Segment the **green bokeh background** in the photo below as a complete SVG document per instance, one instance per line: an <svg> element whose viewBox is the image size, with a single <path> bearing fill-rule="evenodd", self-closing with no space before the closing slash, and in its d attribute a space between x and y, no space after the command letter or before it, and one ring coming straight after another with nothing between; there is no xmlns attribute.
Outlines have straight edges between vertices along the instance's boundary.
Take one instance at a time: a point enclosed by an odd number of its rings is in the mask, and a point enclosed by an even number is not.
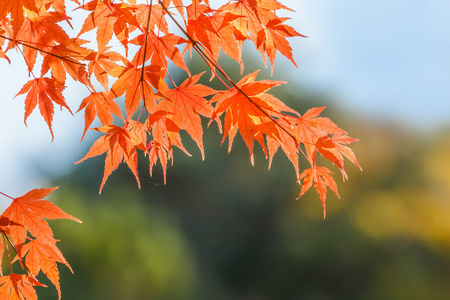
<svg viewBox="0 0 450 300"><path fill-rule="evenodd" d="M221 138L215 125L206 129L204 138L206 157L204 162L195 145L185 135L184 144L194 156L188 157L176 149L174 165L169 167L167 184L163 185L162 173L158 165L152 178L148 177L148 164L142 156L139 171L142 189L138 189L133 174L123 165L109 177L101 196L98 191L102 179L104 157L91 159L75 167L73 173L63 178L54 178L54 184L63 186L53 194L53 201L67 212L83 220L83 224L66 221L51 221L57 239L61 239L59 246L74 270L74 276L65 266L60 266L62 296L63 300L80 299L289 299L326 300L330 299L399 300L425 299L446 300L450 295L450 130L443 128L432 133L419 133L409 128L387 123L364 120L338 104L332 95L318 95L295 84L273 90L274 94L302 113L314 106L330 105L323 113L360 141L352 145L364 172L347 161L346 166L350 181L343 183L338 169L329 166L336 175L341 199L330 192L327 198L327 218L323 221L321 204L315 191L309 191L300 200L295 200L300 191L293 168L283 153L278 153L270 170L261 150L256 151L254 168L250 163L248 152L240 138L236 139L231 153L227 154L227 141L220 147ZM56 289L38 288L40 299L57 299ZM191 70L194 75L203 69L194 63ZM259 78L267 78L269 71L263 71ZM274 79L287 80L276 72Z"/></svg>

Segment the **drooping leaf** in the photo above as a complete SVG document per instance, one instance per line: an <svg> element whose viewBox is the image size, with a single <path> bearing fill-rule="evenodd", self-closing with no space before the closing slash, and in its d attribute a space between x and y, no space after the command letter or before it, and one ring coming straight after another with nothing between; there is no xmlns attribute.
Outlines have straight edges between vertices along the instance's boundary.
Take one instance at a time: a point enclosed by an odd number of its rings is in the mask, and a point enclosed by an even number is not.
<svg viewBox="0 0 450 300"><path fill-rule="evenodd" d="M129 126L121 127L113 125L106 125L95 129L100 132L106 133L107 134L98 138L94 143L86 155L74 164L77 164L89 158L101 155L106 152L104 176L99 191L100 194L106 181L113 171L116 170L122 161L125 161L128 166L133 173L140 188L140 184L137 167L138 161L136 148L143 150L145 149L145 141L140 140L138 135L131 131Z"/></svg>
<svg viewBox="0 0 450 300"><path fill-rule="evenodd" d="M257 36L257 41L256 45L262 54L265 62L265 54L267 54L271 63L271 68L273 73L274 59L275 61L276 53L278 51L283 55L289 59L296 67L298 67L293 58L292 49L287 40L286 37L291 37L298 36L307 37L296 32L292 27L282 24L282 23L289 18L278 18L269 21L264 29L259 32Z"/></svg>
<svg viewBox="0 0 450 300"><path fill-rule="evenodd" d="M115 3L111 0L93 0L81 6L80 8L93 12L86 18L79 35L97 28L96 37L99 51L107 46L112 37L113 32L128 52L129 23L137 27L139 26L133 14L133 10L132 6L122 3Z"/></svg>
<svg viewBox="0 0 450 300"><path fill-rule="evenodd" d="M173 124L187 132L197 144L202 154L202 158L204 158L204 152L202 138L203 134L203 130L201 122L200 115L210 118L212 115L214 110L212 106L204 97L215 94L215 90L206 86L197 83L203 73L201 73L188 78L178 87L167 92L157 105L156 110L160 110L170 113L165 117L173 121ZM167 128L168 131L173 131L169 124Z"/></svg>
<svg viewBox="0 0 450 300"><path fill-rule="evenodd" d="M81 223L80 220L66 213L52 203L46 200L40 200L59 187L56 187L48 189L34 189L22 196L14 199L10 206L9 206L2 215L10 220L10 233L12 241L16 246L24 244L27 236L27 231L42 243L52 248L58 255L61 261L66 261L59 250L55 245L56 241L53 236L53 233L48 224L44 219L70 219ZM19 256L24 256L20 254L20 248L19 247Z"/></svg>
<svg viewBox="0 0 450 300"><path fill-rule="evenodd" d="M31 12L37 13L38 11L35 1L29 0L0 0L0 20L4 19L9 13L11 17L11 22L13 33L13 40L17 35L17 34L21 27L24 21L24 15L25 13L29 14Z"/></svg>
<svg viewBox="0 0 450 300"><path fill-rule="evenodd" d="M18 274L11 274L9 275L0 277L0 295L2 295L2 299L9 300L37 300L37 296L34 286L45 286L37 281L36 279L31 276L24 275Z"/></svg>
<svg viewBox="0 0 450 300"><path fill-rule="evenodd" d="M269 136L279 140L280 136L279 132L281 124L276 123L276 119L283 117L283 112L297 113L287 106L274 96L264 93L271 88L283 84L287 82L269 80L255 81L258 71L244 77L236 84L239 89L233 88L227 91L217 93L211 100L211 102L217 102L212 119L215 119L225 113L224 133L222 143L228 135L229 141L229 152L238 129L249 150L252 164L254 163L253 154L253 146L255 139L259 143L265 152L267 152L263 139L263 135Z"/></svg>
<svg viewBox="0 0 450 300"><path fill-rule="evenodd" d="M84 59L89 60L88 71L90 77L93 73L98 81L103 87L106 92L109 88L108 85L108 74L114 69L120 66L115 62L120 61L126 62L125 61L124 57L118 53L113 51L108 51L111 47L106 47L96 52L92 52Z"/></svg>
<svg viewBox="0 0 450 300"><path fill-rule="evenodd" d="M50 51L44 55L41 70L41 76L44 76L51 68L51 73L53 78L60 82L61 86L65 84L66 77L66 73L70 75L75 81L78 81L90 87L92 87L88 78L88 75L83 64L78 60L84 60L92 51L80 46L88 42L77 38L73 39L68 39L58 45L51 47Z"/></svg>
<svg viewBox="0 0 450 300"><path fill-rule="evenodd" d="M52 48L53 47L70 39L69 36L58 23L62 21L68 21L68 17L66 15L56 12L49 12L44 9L40 9L38 13L28 11L29 17L26 18L24 23L17 35L17 39L23 42L23 53L30 70L34 67L38 53L41 51L51 52Z"/></svg>
<svg viewBox="0 0 450 300"><path fill-rule="evenodd" d="M27 243L22 247L22 250L26 256L25 263L32 275L36 277L41 270L44 273L56 287L58 294L58 299L61 299L61 293L59 281L59 273L56 262L63 263L72 271L70 266L66 260L62 260L59 253L56 253L52 247L50 247L46 244L42 243L37 239L33 239Z"/></svg>
<svg viewBox="0 0 450 300"><path fill-rule="evenodd" d="M94 120L96 115L104 126L105 125L112 124L113 120L112 113L122 118L123 119L119 106L112 100L108 100L106 92L95 92L90 95L83 100L77 112L77 113L83 109L85 109L85 126L83 134L81 139L83 139L86 132Z"/></svg>
<svg viewBox="0 0 450 300"><path fill-rule="evenodd" d="M146 109L152 111L156 104L154 97L155 94L153 88L160 91L160 89L167 90L166 84L163 79L165 75L165 69L157 65L152 65L141 68L135 66L130 63L125 67L120 67L111 71L111 75L118 77L118 78L112 86L107 100L111 100L121 96L125 93L125 106L127 113L127 119L131 118L137 109L142 100Z"/></svg>
<svg viewBox="0 0 450 300"><path fill-rule="evenodd" d="M52 123L53 119L54 107L53 102L67 109L72 114L71 110L67 105L62 94L63 87L57 80L53 78L42 77L40 78L32 79L25 84L16 96L18 95L27 93L25 101L25 115L24 119L25 125L28 117L39 103L39 109L41 114L48 125L53 139Z"/></svg>
<svg viewBox="0 0 450 300"><path fill-rule="evenodd" d="M327 168L320 166L314 166L304 170L301 174L299 178L299 182L303 179L301 191L298 197L299 198L308 190L310 189L313 183L316 190L321 200L323 208L324 219L326 215L326 208L325 203L327 191L327 185L339 198L339 194L337 190L337 186L335 181L331 174L333 173Z"/></svg>
<svg viewBox="0 0 450 300"><path fill-rule="evenodd" d="M150 30L149 32L138 36L130 42L137 45L141 45L132 62L135 66L144 63L144 53L145 55L145 62L150 60L152 65L160 66L166 70L168 66L168 58L177 66L185 70L189 75L190 73L180 52L176 46L187 42L186 40L174 34L167 34L162 36L158 36ZM145 39L147 35L147 43L145 46Z"/></svg>

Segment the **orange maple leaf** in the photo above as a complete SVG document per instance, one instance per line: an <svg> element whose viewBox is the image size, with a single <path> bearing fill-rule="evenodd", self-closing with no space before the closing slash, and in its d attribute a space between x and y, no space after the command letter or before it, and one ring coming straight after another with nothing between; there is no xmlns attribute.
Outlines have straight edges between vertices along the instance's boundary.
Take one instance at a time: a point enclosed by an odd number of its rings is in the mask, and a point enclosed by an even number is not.
<svg viewBox="0 0 450 300"><path fill-rule="evenodd" d="M165 95L165 97L161 99L156 107L156 111L164 111L170 113L165 117L174 122L167 125L167 130L170 132L176 132L172 126L175 125L188 133L197 144L202 154L202 158L204 158L204 152L202 139L203 135L203 128L201 122L200 115L210 118L214 111L213 106L203 97L215 94L216 90L197 83L203 73L200 73L185 80L181 85L174 89L168 91Z"/></svg>
<svg viewBox="0 0 450 300"><path fill-rule="evenodd" d="M130 119L136 111L142 99L146 109L152 112L156 104L155 100L153 98L154 94L153 87L157 90L161 89L166 90L168 89L163 79L165 75L165 70L159 66L155 65L146 66L143 68L139 68L129 62L126 67L119 67L112 70L110 74L118 78L112 86L107 100L111 100L121 96L125 93L125 107L127 114L127 119Z"/></svg>
<svg viewBox="0 0 450 300"><path fill-rule="evenodd" d="M177 66L185 70L189 74L190 74L182 55L178 48L176 46L183 43L186 43L186 40L174 34L167 34L162 36L158 36L150 30L148 33L141 34L129 42L131 43L142 46L133 58L132 64L139 65L144 63L151 59L151 64L161 66L166 69L168 68L168 64L167 57ZM147 44L145 46L145 39L146 35L148 38ZM144 60L144 53L145 54L145 62Z"/></svg>
<svg viewBox="0 0 450 300"><path fill-rule="evenodd" d="M297 120L297 127L295 131L295 134L297 141L305 146L307 156L310 160L312 166L315 162L313 155L316 150L325 148L321 143L327 139L328 135L346 134L346 132L338 127L338 126L329 119L324 117L318 117L325 108L325 107L317 107L310 109ZM321 154L324 154L323 150Z"/></svg>
<svg viewBox="0 0 450 300"><path fill-rule="evenodd" d="M133 7L136 9L136 13L134 15L138 24L142 27L140 28L142 32L158 30L166 34L169 33L169 29L167 21L165 18L165 12L160 5L151 5L151 13L150 20L148 20L148 15L150 11L150 6L143 4L138 4ZM132 32L133 28L133 25L130 26ZM149 23L147 30L147 22Z"/></svg>
<svg viewBox="0 0 450 300"><path fill-rule="evenodd" d="M40 200L59 187L47 189L34 189L22 196L14 199L10 206L5 210L2 216L10 220L9 227L11 238L18 251L19 256L22 257L20 246L24 244L27 237L27 231L42 243L50 247L57 253L61 260L65 262L64 258L59 250L55 245L56 241L53 237L53 233L48 224L44 219L70 219L81 223L80 220L66 213L49 201Z"/></svg>
<svg viewBox="0 0 450 300"><path fill-rule="evenodd" d="M22 247L23 255L26 255L25 263L29 271L33 276L37 276L41 270L50 280L55 286L58 292L58 298L61 299L61 292L59 282L59 273L56 262L63 263L72 271L70 266L67 261L61 259L60 254L55 252L53 248L47 245L42 243L37 239L33 239L27 243Z"/></svg>
<svg viewBox="0 0 450 300"><path fill-rule="evenodd" d="M318 193L322 203L323 209L324 219L326 215L326 207L325 203L327 191L327 185L339 198L339 194L337 189L337 185L334 179L330 174L333 174L328 168L320 166L314 166L304 170L300 175L298 180L299 182L303 179L300 195L296 198L299 199L306 191L310 189L314 182L314 186Z"/></svg>
<svg viewBox="0 0 450 300"><path fill-rule="evenodd" d="M24 119L25 125L28 117L35 108L38 103L39 105L39 109L41 114L48 125L53 139L54 137L52 129L52 124L54 109L53 101L54 102L67 109L72 114L71 110L67 105L62 94L63 87L56 79L52 78L41 77L41 78L32 79L25 84L16 96L23 94L28 93L25 99L25 115Z"/></svg>
<svg viewBox="0 0 450 300"><path fill-rule="evenodd" d="M112 37L113 32L128 52L128 39L129 33L128 24L132 24L136 27L140 27L133 15L133 7L124 3L115 3L111 0L93 0L79 7L92 12L86 19L80 31L79 36L84 33L97 28L97 33L96 38L99 50L102 50L108 44Z"/></svg>
<svg viewBox="0 0 450 300"><path fill-rule="evenodd" d="M214 28L208 15L210 13L214 11L208 6L203 4L198 4L194 2L186 8L187 13L188 21L186 28L188 35L195 40L199 42L207 49L211 49L210 36L209 38L208 32L215 32L215 28Z"/></svg>
<svg viewBox="0 0 450 300"><path fill-rule="evenodd" d="M89 42L76 38L72 39L68 39L58 45L53 46L49 52L45 53L41 69L41 76L43 76L51 69L52 76L64 86L66 78L66 73L68 73L73 79L91 87L92 87L88 78L87 73L83 64L78 61L83 60L93 51L80 46Z"/></svg>
<svg viewBox="0 0 450 300"><path fill-rule="evenodd" d="M208 35L211 47L210 50L213 56L216 61L218 60L220 51L219 48L232 59L239 63L241 69L241 73L243 72L244 66L242 59L242 53L235 36L235 28L232 22L240 17L230 13L226 13L219 11L215 11L213 15L209 18L212 25L214 31L209 31L205 33Z"/></svg>
<svg viewBox="0 0 450 300"><path fill-rule="evenodd" d="M271 88L283 84L287 82L279 81L264 80L254 82L259 71L257 71L242 78L236 85L238 88L233 88L227 91L217 93L211 100L211 102L217 102L214 113L211 119L215 119L225 113L224 135L223 136L222 143L228 135L229 141L229 152L238 129L249 150L252 164L254 163L253 152L253 144L256 139L265 152L267 152L263 139L263 134L279 140L279 129L281 125L276 123L276 119L284 116L283 112L289 112L294 114L298 114L296 111L290 108L274 96L264 93Z"/></svg>
<svg viewBox="0 0 450 300"><path fill-rule="evenodd" d="M2 299L13 300L37 300L37 296L36 292L33 287L36 286L45 286L37 281L36 279L31 276L24 275L18 274L11 274L9 275L0 277L0 295L2 295Z"/></svg>
<svg viewBox="0 0 450 300"><path fill-rule="evenodd" d="M192 156L184 147L181 141L181 138L179 134L180 128L170 119L166 117L169 113L162 111L157 111L147 118L146 127L151 129L152 140L148 143L146 147L149 157L149 168L150 176L152 176L153 167L157 162L159 160L163 170L164 179L164 183L166 183L166 173L168 161L173 159L173 146L176 146L189 156Z"/></svg>
<svg viewBox="0 0 450 300"><path fill-rule="evenodd" d="M38 9L35 1L25 0L0 0L0 20L4 19L9 13L11 16L11 22L13 33L13 38L14 40L24 21L24 13L29 14L32 12L38 13Z"/></svg>
<svg viewBox="0 0 450 300"><path fill-rule="evenodd" d="M115 114L123 119L119 106L112 100L108 100L106 92L96 92L83 99L82 103L81 103L77 113L81 110L85 108L85 126L81 140L83 139L86 132L94 120L97 115L101 122L104 125L112 124L113 120L112 114Z"/></svg>
<svg viewBox="0 0 450 300"><path fill-rule="evenodd" d="M293 58L292 49L287 40L286 37L291 37L298 36L307 37L296 32L292 27L282 24L282 23L290 18L278 18L269 21L266 25L266 27L258 33L257 38L256 46L260 51L263 56L265 66L266 65L266 61L264 53L266 53L271 63L272 74L273 72L274 62L276 55L277 50L286 57L298 68L298 67Z"/></svg>
<svg viewBox="0 0 450 300"><path fill-rule="evenodd" d="M279 136L277 137L272 136L268 135L266 136L268 152L269 156L269 169L270 169L274 156L280 147L291 162L293 164L297 179L299 176L299 166L298 162L299 158L299 146L296 141L290 133L295 127L290 121L293 117L277 119L277 123L286 130L279 130Z"/></svg>
<svg viewBox="0 0 450 300"><path fill-rule="evenodd" d="M112 51L108 51L111 47L106 47L96 52L92 52L84 59L89 60L88 71L90 77L93 73L98 81L103 87L105 90L109 90L108 83L108 73L114 69L120 66L114 62L119 60L125 63L126 62L122 55L116 52Z"/></svg>
<svg viewBox="0 0 450 300"><path fill-rule="evenodd" d="M29 69L32 70L36 61L39 50L48 52L52 51L52 47L70 39L67 33L57 23L65 20L68 21L69 19L66 15L56 12L49 12L44 9L40 9L38 13L33 12L29 12L29 17L25 18L25 21L17 35L17 40L22 42L23 48L23 53L28 65Z"/></svg>
<svg viewBox="0 0 450 300"><path fill-rule="evenodd" d="M121 162L125 161L128 166L133 173L137 181L137 182L140 189L140 184L137 167L138 160L136 148L138 148L145 151L145 141L142 141L133 131L129 130L133 128L127 123L124 127L121 127L113 125L107 125L97 128L92 129L108 134L98 138L93 144L87 154L80 160L74 163L77 164L89 158L101 155L106 152L104 175L100 188L99 193L100 194L107 179L112 172L117 169Z"/></svg>

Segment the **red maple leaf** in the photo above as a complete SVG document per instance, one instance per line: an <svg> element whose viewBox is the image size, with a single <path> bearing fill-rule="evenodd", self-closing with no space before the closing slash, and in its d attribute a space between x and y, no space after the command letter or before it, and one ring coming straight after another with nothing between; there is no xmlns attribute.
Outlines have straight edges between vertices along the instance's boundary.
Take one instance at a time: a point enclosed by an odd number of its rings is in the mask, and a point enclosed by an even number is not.
<svg viewBox="0 0 450 300"><path fill-rule="evenodd" d="M36 279L31 276L24 275L18 274L11 274L9 275L0 277L0 295L2 295L2 299L15 300L37 300L37 296L34 286L45 286L37 281Z"/></svg>
<svg viewBox="0 0 450 300"><path fill-rule="evenodd" d="M273 81L269 80L255 81L258 71L243 77L236 85L237 86L227 91L217 93L211 100L211 102L217 102L212 119L215 119L225 113L224 133L222 143L228 135L230 152L232 144L238 129L249 150L252 164L254 163L253 158L253 144L256 139L266 153L266 149L263 139L263 135L270 136L276 139L280 140L279 129L281 125L275 120L284 116L283 112L289 112L294 114L298 114L275 97L265 92L271 88L286 83L281 81Z"/></svg>
<svg viewBox="0 0 450 300"><path fill-rule="evenodd" d="M66 73L68 73L73 79L91 87L92 87L89 80L84 65L78 60L84 60L92 51L80 46L89 42L76 38L73 39L68 39L58 45L52 47L44 56L41 71L41 76L43 76L51 69L52 77L58 81L64 86L66 78Z"/></svg>
<svg viewBox="0 0 450 300"><path fill-rule="evenodd" d="M174 89L168 91L165 95L165 97L160 100L156 108L157 111L164 111L169 114L165 117L173 122L167 125L167 130L170 132L176 132L172 126L176 126L181 129L185 130L197 144L202 154L202 158L204 158L204 152L202 138L203 134L203 130L201 122L200 115L210 118L212 115L214 110L212 106L204 97L217 93L214 89L208 87L197 83L203 73L200 73L185 80L181 85Z"/></svg>
<svg viewBox="0 0 450 300"><path fill-rule="evenodd" d="M135 176L140 188L140 184L138 175L137 164L138 160L136 148L143 150L145 150L145 142L140 139L138 135L131 131L130 125L127 124L123 127L112 125L107 125L97 128L93 128L93 129L107 134L100 137L95 141L86 155L80 160L74 163L77 164L89 158L101 155L106 152L104 175L99 192L100 194L106 181L110 174L115 170L116 170L122 161L125 161L128 166Z"/></svg>
<svg viewBox="0 0 450 300"><path fill-rule="evenodd" d="M300 182L303 178L302 186L300 194L297 199L301 197L306 191L310 189L313 183L315 188L317 191L321 200L323 208L324 219L326 215L326 208L325 203L327 191L327 185L339 198L339 194L337 190L337 186L335 181L333 177L331 176L332 172L328 168L320 166L314 166L304 170L300 175L298 181Z"/></svg>
<svg viewBox="0 0 450 300"><path fill-rule="evenodd" d="M129 33L128 24L132 24L136 27L140 27L133 15L133 7L124 3L115 3L111 0L93 0L79 7L92 12L85 20L79 35L94 29L97 29L97 38L98 49L101 50L106 47L112 37L113 31L117 38L128 51L128 39Z"/></svg>
<svg viewBox="0 0 450 300"><path fill-rule="evenodd" d="M16 96L27 93L25 100L25 115L24 119L25 125L28 117L35 108L38 103L39 105L39 109L41 114L48 125L53 139L52 123L54 110L53 102L67 109L72 114L71 110L67 105L62 94L63 87L56 79L52 78L41 77L41 78L32 79L25 84Z"/></svg>
<svg viewBox="0 0 450 300"><path fill-rule="evenodd" d="M65 260L61 253L55 245L56 241L53 237L53 233L48 224L44 219L69 219L82 223L78 219L66 213L52 203L46 200L40 200L58 188L58 187L47 189L35 189L18 198L14 198L12 203L4 212L2 216L10 220L9 229L12 241L17 248L19 256L23 257L19 246L24 244L27 237L27 231L42 243L52 248L58 255L61 260L65 262Z"/></svg>
<svg viewBox="0 0 450 300"><path fill-rule="evenodd" d="M112 86L107 100L111 100L121 96L125 93L125 108L127 112L127 119L131 118L137 109L142 99L146 109L152 111L156 104L154 97L153 87L157 90L166 90L168 89L163 79L165 75L165 69L157 65L144 66L144 68L140 68L130 63L128 63L126 67L119 67L111 71L110 74L118 78Z"/></svg>
<svg viewBox="0 0 450 300"><path fill-rule="evenodd" d="M83 134L81 139L83 139L86 132L94 120L97 115L103 125L112 124L113 120L112 114L115 114L123 119L119 106L112 100L108 100L106 92L96 92L92 93L88 97L84 98L77 112L77 114L80 110L85 109L85 126Z"/></svg>
<svg viewBox="0 0 450 300"><path fill-rule="evenodd" d="M63 263L72 271L70 266L66 260L62 260L60 254L55 252L54 249L36 239L31 240L22 247L23 255L26 255L25 263L29 271L35 278L41 270L50 280L55 286L58 292L58 298L61 299L61 292L59 282L59 273L56 262Z"/></svg>
<svg viewBox="0 0 450 300"><path fill-rule="evenodd" d="M30 14L32 12L37 13L38 11L35 1L25 0L0 0L0 20L4 19L9 13L11 16L11 22L13 33L13 40L15 38L24 21L24 13Z"/></svg>
<svg viewBox="0 0 450 300"><path fill-rule="evenodd" d="M109 90L108 83L108 74L114 69L120 66L115 62L120 60L126 64L126 61L123 56L116 52L112 51L108 51L111 47L106 47L96 52L92 51L89 55L84 58L89 61L88 70L89 76L91 76L93 72L98 81L103 87L105 90Z"/></svg>

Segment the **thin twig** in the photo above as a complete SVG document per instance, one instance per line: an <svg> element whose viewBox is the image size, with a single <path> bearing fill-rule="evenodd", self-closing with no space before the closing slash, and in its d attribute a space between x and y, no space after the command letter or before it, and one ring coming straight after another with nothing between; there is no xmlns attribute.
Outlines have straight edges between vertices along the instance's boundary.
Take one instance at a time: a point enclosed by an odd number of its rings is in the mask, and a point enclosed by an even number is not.
<svg viewBox="0 0 450 300"><path fill-rule="evenodd" d="M49 55L68 61L68 62L80 65L85 66L85 64L75 61L66 58L66 57L55 54L36 47L25 43L23 41L15 40L15 41L12 39L8 37L1 35L0 34L0 38L3 38L8 40L14 43L17 43L29 48L39 51L48 55Z"/></svg>

